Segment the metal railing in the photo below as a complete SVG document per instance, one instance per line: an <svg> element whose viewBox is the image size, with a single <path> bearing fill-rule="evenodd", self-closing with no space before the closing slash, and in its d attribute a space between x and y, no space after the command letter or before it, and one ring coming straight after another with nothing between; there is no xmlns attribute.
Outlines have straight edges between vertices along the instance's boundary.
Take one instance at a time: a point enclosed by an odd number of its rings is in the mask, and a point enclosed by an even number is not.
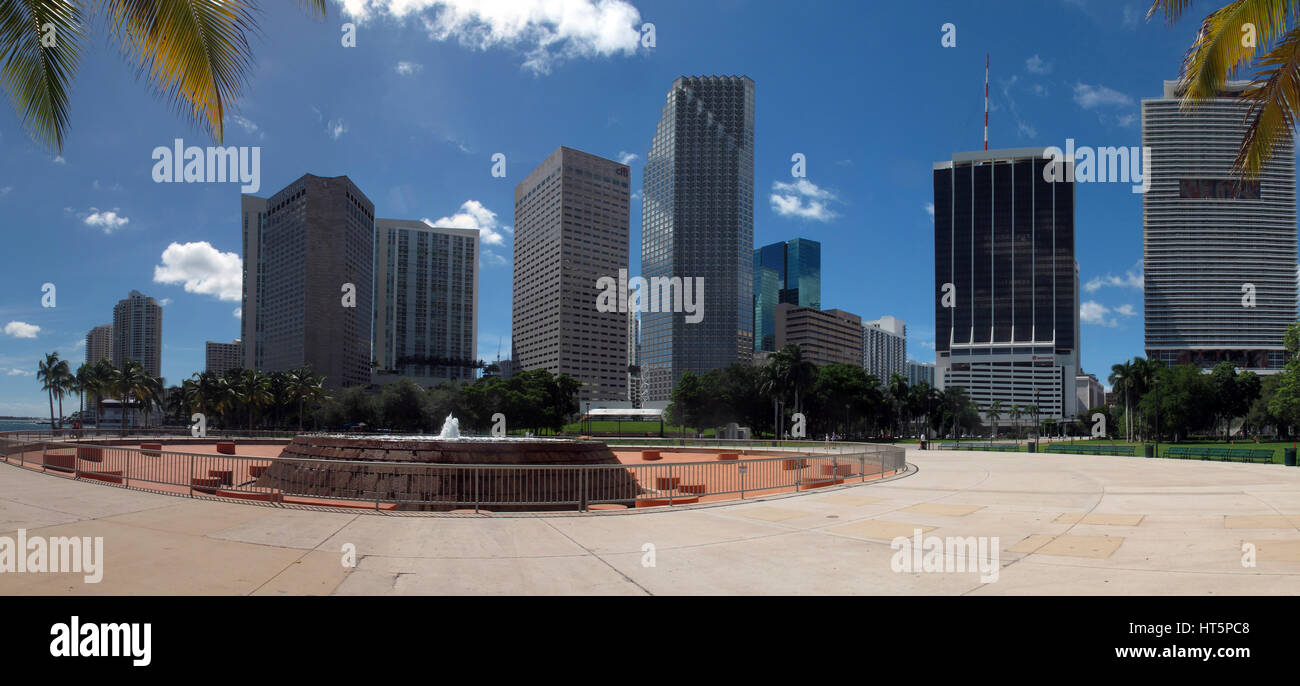
<svg viewBox="0 0 1300 686"><path fill-rule="evenodd" d="M816 443L772 445L773 441L729 441L684 439L636 440L635 446L650 449L720 449L737 453L737 459L684 462L649 462L642 464L562 465L464 465L203 454L84 442L78 443L0 434L0 453L5 461L124 487L184 495L249 499L276 503L345 505L381 509L525 511L554 510L586 510L603 505L639 506L688 504L705 498L744 497L801 490L889 476L906 469L905 448L885 445L842 443ZM763 456L744 457L751 452L769 453ZM610 445L625 450L632 446Z"/></svg>

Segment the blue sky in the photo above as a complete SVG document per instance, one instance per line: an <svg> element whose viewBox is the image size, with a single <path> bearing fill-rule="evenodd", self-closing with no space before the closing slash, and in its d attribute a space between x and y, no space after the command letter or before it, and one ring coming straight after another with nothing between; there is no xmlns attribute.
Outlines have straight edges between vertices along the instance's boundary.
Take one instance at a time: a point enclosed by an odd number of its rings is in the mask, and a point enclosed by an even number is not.
<svg viewBox="0 0 1300 686"><path fill-rule="evenodd" d="M666 90L679 75L746 74L756 82L755 245L802 236L823 242L822 303L872 319L889 313L908 323L908 357L933 361L932 163L982 146L984 55L992 54L990 147L1051 146L1140 146L1139 100L1160 95L1162 79L1174 79L1200 14L1174 27L1142 19L1148 2L1117 0L993 0L978 2L571 0L562 22L520 10L554 3L438 0L331 1L325 21L310 19L292 3L262 2L249 86L228 118L225 145L261 146L261 195L270 195L304 173L349 176L375 203L378 216L429 220L485 228L480 290L479 357L509 356L513 187L560 144L630 163L636 191ZM164 302L163 376L173 385L203 368L205 340L229 341L239 337L239 184L152 182L152 150L181 137L188 146L214 143L141 82L98 30L86 47L73 88L70 131L61 158L30 140L12 106L0 107L0 212L5 257L0 288L0 414L39 415L49 412L33 373L43 353L55 350L79 364L87 329L111 321L112 305L134 288ZM1124 184L1079 184L1077 192L1077 254L1084 288L1083 367L1104 380L1111 364L1142 354L1141 199ZM640 202L631 206L632 270L639 268ZM793 153L807 157L807 183L790 186ZM41 307L42 283L57 286L57 307ZM492 154L506 154L507 178L491 176ZM956 25L957 47L941 47L942 24ZM356 23L356 47L341 46L344 22ZM638 28L653 22L656 46L642 47Z"/></svg>

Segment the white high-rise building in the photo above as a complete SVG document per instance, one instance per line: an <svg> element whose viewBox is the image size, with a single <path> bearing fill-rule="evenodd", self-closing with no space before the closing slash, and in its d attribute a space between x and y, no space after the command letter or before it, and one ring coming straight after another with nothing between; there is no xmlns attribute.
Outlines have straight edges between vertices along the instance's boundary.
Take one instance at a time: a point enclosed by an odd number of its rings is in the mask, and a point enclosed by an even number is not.
<svg viewBox="0 0 1300 686"><path fill-rule="evenodd" d="M875 320L862 322L862 365L869 374L875 375L882 385L887 385L895 373L906 376L906 324L892 316L887 315Z"/></svg>
<svg viewBox="0 0 1300 686"><path fill-rule="evenodd" d="M1176 81L1165 81L1163 98L1142 101L1143 145L1150 149L1150 186L1143 196L1145 339L1146 356L1173 365L1192 363L1206 369L1224 360L1257 373L1276 373L1285 364L1284 332L1297 315L1297 227L1294 141L1288 126L1281 129L1272 155L1255 180L1241 180L1230 171L1246 131L1249 103L1236 97L1250 82L1228 82L1220 98L1199 103L1192 110L1181 107Z"/></svg>
<svg viewBox="0 0 1300 686"><path fill-rule="evenodd" d="M471 381L476 377L477 343L479 230L432 227L422 221L377 218L375 222L374 353L376 364L375 382L381 383L401 377L411 378L422 385L434 385L445 380Z"/></svg>

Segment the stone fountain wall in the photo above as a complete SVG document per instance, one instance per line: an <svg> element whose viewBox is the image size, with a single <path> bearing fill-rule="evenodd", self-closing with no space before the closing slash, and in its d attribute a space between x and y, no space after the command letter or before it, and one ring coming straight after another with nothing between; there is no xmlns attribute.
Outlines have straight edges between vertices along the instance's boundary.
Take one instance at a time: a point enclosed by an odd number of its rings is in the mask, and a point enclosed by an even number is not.
<svg viewBox="0 0 1300 686"><path fill-rule="evenodd" d="M364 501L402 501L401 509L446 510L473 507L474 502L484 503L481 507L495 511L525 511L574 509L574 505L501 506L487 503L531 500L542 503L588 500L617 501L630 505L641 491L629 470L620 468L592 469L579 476L579 470L509 469L508 465L620 465L618 459L603 442L548 440L518 441L411 439L298 436L281 451L281 458L299 458L304 462L276 462L257 479L255 486L278 489L284 494L327 497ZM472 470L456 469L438 465L490 465L504 468Z"/></svg>

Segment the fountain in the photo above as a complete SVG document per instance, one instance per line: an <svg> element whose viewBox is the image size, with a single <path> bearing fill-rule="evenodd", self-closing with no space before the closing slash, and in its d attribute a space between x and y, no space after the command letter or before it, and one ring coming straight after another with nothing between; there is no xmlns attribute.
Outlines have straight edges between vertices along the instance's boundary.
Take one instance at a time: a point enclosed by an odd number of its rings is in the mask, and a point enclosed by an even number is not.
<svg viewBox="0 0 1300 686"><path fill-rule="evenodd" d="M450 412L444 421L439 437L441 439L460 439L459 426L459 422Z"/></svg>
<svg viewBox="0 0 1300 686"><path fill-rule="evenodd" d="M585 483L573 477L574 472L509 468L523 466L589 466L622 464L604 442L565 439L461 436L458 419L448 414L438 435L298 435L281 451L280 458L297 458L292 461L276 461L257 480L255 486L277 489L286 494L328 497L362 501L400 501L400 509L445 510L463 508L466 503L578 501L582 499L631 501L641 491L630 472L619 469L593 470ZM501 511L516 510L571 509L572 505L513 507L484 505ZM471 465L482 469L464 469Z"/></svg>

